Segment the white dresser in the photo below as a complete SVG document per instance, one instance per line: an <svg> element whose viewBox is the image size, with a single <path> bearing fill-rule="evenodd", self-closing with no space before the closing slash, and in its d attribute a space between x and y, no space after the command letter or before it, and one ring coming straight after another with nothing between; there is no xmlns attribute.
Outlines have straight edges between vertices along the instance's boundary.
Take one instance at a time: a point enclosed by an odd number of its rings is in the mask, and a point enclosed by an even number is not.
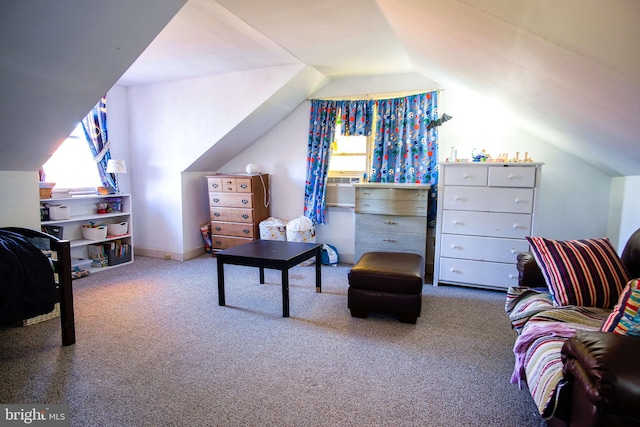
<svg viewBox="0 0 640 427"><path fill-rule="evenodd" d="M418 184L354 183L356 196L355 201L355 263L359 260L363 253L373 251L400 252L409 252L421 255L426 263L427 211L430 185Z"/></svg>
<svg viewBox="0 0 640 427"><path fill-rule="evenodd" d="M529 245L524 237L536 234L536 225L540 179L542 163L440 163L434 271L434 286L443 283L502 289L517 285L516 257L518 253L529 251Z"/></svg>

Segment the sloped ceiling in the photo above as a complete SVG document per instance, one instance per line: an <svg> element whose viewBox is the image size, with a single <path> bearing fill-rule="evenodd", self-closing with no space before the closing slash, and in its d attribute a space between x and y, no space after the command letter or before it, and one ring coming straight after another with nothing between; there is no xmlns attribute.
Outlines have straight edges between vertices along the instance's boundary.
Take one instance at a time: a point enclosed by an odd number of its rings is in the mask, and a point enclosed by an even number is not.
<svg viewBox="0 0 640 427"><path fill-rule="evenodd" d="M133 85L286 65L312 67L331 81L356 77L420 72L438 88L467 93L498 101L509 116L489 119L507 120L545 141L577 155L612 176L640 174L640 151L637 147L640 133L640 50L635 45L640 38L640 2L633 0L535 0L354 0L350 1L274 0L188 0L169 0L113 1L31 0L3 3L0 33L0 83L2 91L0 170L36 170L84 114L112 84ZM305 90L295 90L285 104L296 105L304 100ZM91 21L91 26L77 24Z"/></svg>
<svg viewBox="0 0 640 427"><path fill-rule="evenodd" d="M164 0L160 2L153 0L82 0L25 0L27 1L0 1L0 150L0 171L37 171L86 114L112 86L184 4L186 0Z"/></svg>
<svg viewBox="0 0 640 427"><path fill-rule="evenodd" d="M122 79L121 84L137 84L149 79L179 78L179 68L194 62L202 73L233 72L261 65L280 65L298 62L313 67L332 80L363 76L418 72L436 83L433 89L460 90L497 100L510 115L494 120L510 120L525 131L580 157L611 176L640 174L640 151L637 147L640 131L640 51L635 45L640 38L640 3L633 0L596 1L592 0L541 1L515 0L363 0L343 1L277 0L267 1L245 0L191 0ZM158 67L167 69L165 77ZM156 68L147 68L155 60Z"/></svg>

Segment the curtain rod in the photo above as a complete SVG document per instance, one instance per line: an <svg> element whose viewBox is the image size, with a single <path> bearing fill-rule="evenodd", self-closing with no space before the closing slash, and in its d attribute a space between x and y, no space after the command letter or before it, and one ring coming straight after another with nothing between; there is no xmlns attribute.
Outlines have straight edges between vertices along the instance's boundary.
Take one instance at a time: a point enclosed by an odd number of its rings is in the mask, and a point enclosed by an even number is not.
<svg viewBox="0 0 640 427"><path fill-rule="evenodd" d="M346 100L375 100L395 98L403 97L425 93L434 92L441 92L445 89L438 89L436 90L423 90L417 91L395 92L372 94L355 95L347 96L323 97L306 98L307 101L316 100L327 100L332 101L337 100L341 101Z"/></svg>

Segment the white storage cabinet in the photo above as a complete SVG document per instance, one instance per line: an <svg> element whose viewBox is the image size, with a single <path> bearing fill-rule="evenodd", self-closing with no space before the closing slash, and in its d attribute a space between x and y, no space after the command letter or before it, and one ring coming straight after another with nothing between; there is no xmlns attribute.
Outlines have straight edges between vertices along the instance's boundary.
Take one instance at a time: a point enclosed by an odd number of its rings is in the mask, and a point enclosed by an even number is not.
<svg viewBox="0 0 640 427"><path fill-rule="evenodd" d="M127 194L114 194L110 195L87 195L71 197L40 199L41 207L45 204L54 206L53 210L63 213L60 217L54 214L54 218L66 218L64 219L51 219L47 221L41 221L41 226L49 226L62 227L62 238L70 241L72 259L89 259L87 247L92 245L119 241L129 245L130 261L125 262L115 265L97 268L90 268L90 271L99 271L109 268L127 264L133 262L133 240L131 202L131 196ZM92 223L99 224L108 224L112 232L123 233L115 236L109 235L98 240L90 240L83 238L82 225ZM98 213L98 204L114 198L121 198L121 210L118 212ZM126 229L123 223L127 222Z"/></svg>
<svg viewBox="0 0 640 427"><path fill-rule="evenodd" d="M529 251L529 245L524 237L536 234L536 223L538 206L540 178L542 163L440 163L439 192L434 271L434 286L443 283L500 289L516 286L518 275L516 264L517 253Z"/></svg>

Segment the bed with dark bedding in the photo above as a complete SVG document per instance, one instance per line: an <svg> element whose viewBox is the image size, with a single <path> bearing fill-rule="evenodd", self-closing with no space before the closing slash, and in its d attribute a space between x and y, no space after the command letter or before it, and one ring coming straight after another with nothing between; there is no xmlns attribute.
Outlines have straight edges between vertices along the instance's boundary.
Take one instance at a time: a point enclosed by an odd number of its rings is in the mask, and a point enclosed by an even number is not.
<svg viewBox="0 0 640 427"><path fill-rule="evenodd" d="M70 242L55 237L36 230L14 227L0 228L0 326L9 325L53 311L55 303L60 303L62 345L70 345L75 343L75 333L72 286L71 267Z"/></svg>

